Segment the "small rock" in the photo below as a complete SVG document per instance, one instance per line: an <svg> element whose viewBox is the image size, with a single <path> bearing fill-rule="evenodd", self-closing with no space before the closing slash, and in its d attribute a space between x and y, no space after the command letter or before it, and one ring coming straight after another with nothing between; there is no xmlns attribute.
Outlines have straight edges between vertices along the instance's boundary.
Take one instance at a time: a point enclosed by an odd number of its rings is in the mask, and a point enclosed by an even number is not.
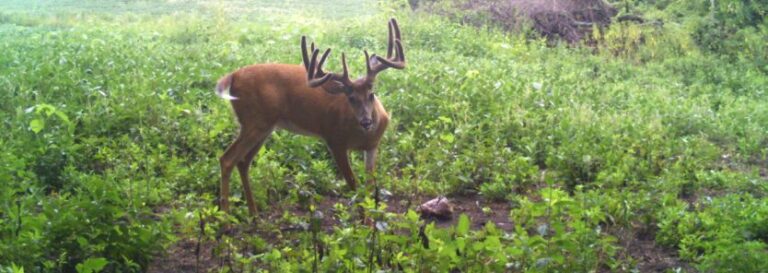
<svg viewBox="0 0 768 273"><path fill-rule="evenodd" d="M453 206L450 202L446 197L441 196L426 202L418 207L416 211L420 213L423 218L435 218L441 220L447 220L452 218L453 210Z"/></svg>

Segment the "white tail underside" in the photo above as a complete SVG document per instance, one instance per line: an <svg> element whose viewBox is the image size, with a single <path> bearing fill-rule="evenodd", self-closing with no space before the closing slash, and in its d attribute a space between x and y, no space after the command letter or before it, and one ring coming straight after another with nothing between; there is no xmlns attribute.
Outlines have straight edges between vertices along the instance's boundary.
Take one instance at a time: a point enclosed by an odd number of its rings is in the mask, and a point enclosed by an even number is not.
<svg viewBox="0 0 768 273"><path fill-rule="evenodd" d="M231 95L230 90L230 86L228 86L224 89L222 90L217 90L217 94L222 98L228 100L234 100L238 99L238 98Z"/></svg>
<svg viewBox="0 0 768 273"><path fill-rule="evenodd" d="M228 74L217 82L215 89L216 94L220 97L227 100L234 100L238 99L238 98L231 95L231 89L233 76L232 74Z"/></svg>

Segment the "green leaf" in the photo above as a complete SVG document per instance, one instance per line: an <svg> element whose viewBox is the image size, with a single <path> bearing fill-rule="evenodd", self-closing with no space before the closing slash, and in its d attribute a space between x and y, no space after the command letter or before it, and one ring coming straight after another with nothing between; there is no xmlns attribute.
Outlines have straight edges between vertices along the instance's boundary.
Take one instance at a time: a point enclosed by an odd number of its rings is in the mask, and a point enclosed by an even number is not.
<svg viewBox="0 0 768 273"><path fill-rule="evenodd" d="M466 238L460 237L455 239L455 244L458 250L463 252L466 246Z"/></svg>
<svg viewBox="0 0 768 273"><path fill-rule="evenodd" d="M55 111L54 114L63 122L67 125L70 125L71 123L67 115L60 111Z"/></svg>
<svg viewBox="0 0 768 273"><path fill-rule="evenodd" d="M92 273L99 272L106 266L108 262L107 259L103 258L90 258L85 261L81 263L76 266L76 269L78 273Z"/></svg>
<svg viewBox="0 0 768 273"><path fill-rule="evenodd" d="M22 266L18 266L14 263L12 263L10 269L12 273L24 273L24 267Z"/></svg>
<svg viewBox="0 0 768 273"><path fill-rule="evenodd" d="M500 237L496 236L488 236L484 242L487 250L494 251L500 250L502 245L501 244Z"/></svg>
<svg viewBox="0 0 768 273"><path fill-rule="evenodd" d="M455 139L454 135L450 134L442 134L440 137L441 140L448 143L453 143Z"/></svg>
<svg viewBox="0 0 768 273"><path fill-rule="evenodd" d="M30 122L29 127L33 132L37 134L38 133L43 129L44 129L45 125L44 121L40 119L34 119Z"/></svg>
<svg viewBox="0 0 768 273"><path fill-rule="evenodd" d="M88 244L89 244L87 239L81 236L78 236L76 239L76 240L81 248L84 248L88 246Z"/></svg>
<svg viewBox="0 0 768 273"><path fill-rule="evenodd" d="M466 235L468 233L470 226L470 221L469 217L465 214L461 214L458 221L457 225L456 230L457 235L462 236Z"/></svg>

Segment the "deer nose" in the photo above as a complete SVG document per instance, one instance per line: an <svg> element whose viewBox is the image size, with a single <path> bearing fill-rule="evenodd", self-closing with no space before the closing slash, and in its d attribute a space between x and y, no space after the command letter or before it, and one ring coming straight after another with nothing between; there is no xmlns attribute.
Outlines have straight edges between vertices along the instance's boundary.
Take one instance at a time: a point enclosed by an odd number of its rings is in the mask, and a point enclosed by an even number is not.
<svg viewBox="0 0 768 273"><path fill-rule="evenodd" d="M364 129L368 130L372 127L373 123L374 122L370 119L366 118L361 121L360 124Z"/></svg>

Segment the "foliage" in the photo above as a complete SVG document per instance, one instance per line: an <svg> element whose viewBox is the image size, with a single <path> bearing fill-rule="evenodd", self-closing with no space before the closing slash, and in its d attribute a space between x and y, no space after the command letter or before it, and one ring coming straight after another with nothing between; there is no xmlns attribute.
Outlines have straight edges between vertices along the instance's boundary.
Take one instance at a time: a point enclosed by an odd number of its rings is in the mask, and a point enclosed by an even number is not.
<svg viewBox="0 0 768 273"><path fill-rule="evenodd" d="M765 19L768 14L768 2L756 0L739 0L705 1L687 0L683 1L655 1L654 5L642 6L638 8L666 21L670 21L675 24L681 24L691 35L697 45L704 49L730 58L753 62L755 66L764 73L768 71L768 47L766 47L766 37L768 37L768 23Z"/></svg>
<svg viewBox="0 0 768 273"><path fill-rule="evenodd" d="M248 259L241 259L235 270L248 270L250 264L255 262L264 266L255 270L274 271L326 272L331 271L362 272L373 270L405 272L498 272L502 271L521 272L548 272L578 269L585 271L595 270L602 267L619 268L626 266L613 258L618 248L613 245L616 239L602 231L599 223L604 220L595 204L588 204L583 196L573 199L565 192L552 188L545 188L535 194L542 196L542 201L534 202L526 200L520 209L511 211L511 217L518 222L514 231L510 233L504 232L490 222L475 231L471 229L471 219L463 214L459 216L456 226L446 229L437 228L434 223L425 223L412 209L403 214L382 213L386 206L370 199L362 201L359 206L375 217L374 228L362 228L347 221L347 216L335 215L344 220L328 234L319 233L309 224L308 230L299 236L300 243L292 246L267 250ZM242 250L243 245L229 245L235 253ZM348 210L342 209L336 213L346 214ZM310 216L307 223L311 223L316 216Z"/></svg>
<svg viewBox="0 0 768 273"><path fill-rule="evenodd" d="M399 272L499 272L638 271L638 262L627 256L614 230L625 228L655 234L656 243L678 251L680 257L702 271L764 272L768 187L765 186L766 157L768 156L768 86L764 54L765 21L750 14L765 14L759 1L716 11L717 22L743 36L730 36L720 42L735 45L708 48L697 14L681 13L688 1L635 2L663 18L683 17L680 24L652 25L617 24L594 33L595 47L551 47L544 41L488 29L479 29L433 15L402 11L402 1L371 13L332 19L307 13L254 16L211 4L204 9L175 10L159 4L142 13L141 8L154 1L132 1L123 13L103 9L88 13L73 9L31 14L18 10L0 12L0 272L146 271L153 259L179 238L217 244L213 251L230 262L221 270L261 272L383 271ZM235 182L232 215L225 215L215 209L219 173L217 157L235 136L236 127L227 103L211 92L220 75L255 62L299 63L297 44L302 34L349 55L350 71L363 72L362 50L383 52L386 30L382 22L396 14L404 37L409 67L380 75L376 92L394 118L380 148L377 177L380 186L399 196L474 195L511 203L514 229L505 230L491 223L477 226L468 216L458 216L458 225L443 229L419 219L415 212L389 213L371 189L353 193L344 192L322 142L282 132L274 133L251 168L257 202L273 218L249 220ZM321 196L343 195L348 202L335 204L333 211L320 211ZM355 173L362 174L361 155L353 154ZM361 211L376 221L368 226L360 223ZM340 67L335 53L327 66L336 72ZM298 206L306 214L279 209ZM298 227L295 232L283 231L285 224ZM249 232L227 234L228 227Z"/></svg>
<svg viewBox="0 0 768 273"><path fill-rule="evenodd" d="M693 211L687 211L684 206L669 207L663 210L657 240L666 244L679 246L682 257L696 261L701 261L700 268L703 272L758 272L768 267L768 254L764 251L767 246L765 242L768 237L768 205L765 199L757 199L747 194L731 194L722 197L711 198L704 202L698 203L699 207Z"/></svg>

